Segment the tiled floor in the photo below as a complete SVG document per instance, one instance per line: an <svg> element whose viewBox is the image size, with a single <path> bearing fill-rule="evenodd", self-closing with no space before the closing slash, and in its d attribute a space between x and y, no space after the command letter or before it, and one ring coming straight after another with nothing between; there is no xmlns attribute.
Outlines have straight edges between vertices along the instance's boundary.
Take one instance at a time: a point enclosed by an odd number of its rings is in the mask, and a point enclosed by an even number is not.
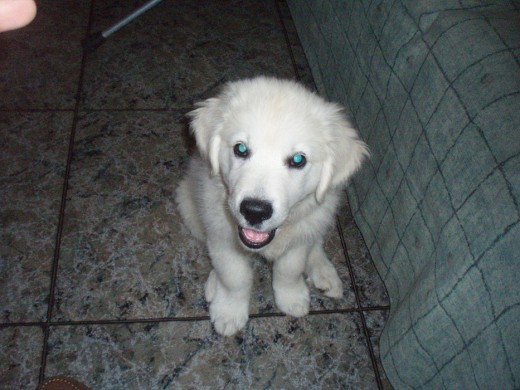
<svg viewBox="0 0 520 390"><path fill-rule="evenodd" d="M47 376L71 375L95 389L310 388L335 389L339 388L372 389L388 386L379 363L377 341L388 312L388 298L346 204L327 242L327 250L345 283L344 298L335 302L313 291L311 315L299 320L282 316L274 305L269 264L259 258L255 261L256 279L251 305L252 317L244 331L231 338L216 336L208 319L202 288L210 268L206 253L181 224L172 196L188 156L185 113L199 100L212 95L224 81L262 74L298 79L312 87L312 79L284 1L219 1L167 0L113 36L94 53L83 55L80 42L87 33L105 28L143 3L135 0L119 1L40 0L38 17L28 28L0 35L0 389L32 389Z"/></svg>

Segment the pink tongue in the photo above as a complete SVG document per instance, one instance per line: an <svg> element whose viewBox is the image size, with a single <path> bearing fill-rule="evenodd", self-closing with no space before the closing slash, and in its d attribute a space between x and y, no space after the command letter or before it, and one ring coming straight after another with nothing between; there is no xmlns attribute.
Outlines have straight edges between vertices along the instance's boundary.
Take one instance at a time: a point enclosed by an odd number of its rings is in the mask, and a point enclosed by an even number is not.
<svg viewBox="0 0 520 390"><path fill-rule="evenodd" d="M256 231L251 229L242 228L242 231L245 237L250 241L256 243L261 243L265 241L269 238L269 233Z"/></svg>

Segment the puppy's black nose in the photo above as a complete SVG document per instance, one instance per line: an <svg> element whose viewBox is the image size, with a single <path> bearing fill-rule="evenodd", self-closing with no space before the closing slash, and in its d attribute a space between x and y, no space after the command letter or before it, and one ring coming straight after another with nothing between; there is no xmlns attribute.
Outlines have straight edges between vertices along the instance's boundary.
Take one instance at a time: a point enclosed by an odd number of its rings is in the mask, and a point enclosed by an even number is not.
<svg viewBox="0 0 520 390"><path fill-rule="evenodd" d="M240 207L240 212L245 218L252 226L257 225L272 217L273 211L271 204L269 202L262 200L250 198L246 198L241 202Z"/></svg>

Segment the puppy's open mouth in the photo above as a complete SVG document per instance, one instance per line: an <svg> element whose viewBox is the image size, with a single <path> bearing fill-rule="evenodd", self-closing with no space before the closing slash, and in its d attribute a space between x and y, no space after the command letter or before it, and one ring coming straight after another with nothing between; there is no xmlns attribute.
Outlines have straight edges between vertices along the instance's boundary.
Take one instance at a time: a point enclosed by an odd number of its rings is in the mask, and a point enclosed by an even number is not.
<svg viewBox="0 0 520 390"><path fill-rule="evenodd" d="M257 231L257 230L245 228L238 226L239 236L243 244L252 249L259 249L265 246L271 242L275 236L276 228L268 232Z"/></svg>

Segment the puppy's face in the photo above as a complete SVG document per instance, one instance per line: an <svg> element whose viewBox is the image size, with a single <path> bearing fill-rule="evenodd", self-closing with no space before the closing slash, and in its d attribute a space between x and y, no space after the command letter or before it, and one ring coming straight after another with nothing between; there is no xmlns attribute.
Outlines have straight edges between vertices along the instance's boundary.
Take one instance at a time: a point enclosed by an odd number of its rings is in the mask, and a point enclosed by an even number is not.
<svg viewBox="0 0 520 390"><path fill-rule="evenodd" d="M321 175L324 158L323 148L312 139L313 129L312 124L301 120L295 111L283 111L275 116L276 106L271 104L261 109L247 105L235 108L234 115L224 122L219 151L219 166L221 175L228 190L228 200L229 208L237 223L238 234L243 244L252 249L259 249L266 245L275 237L276 229L282 225L296 204L306 197L314 197Z"/></svg>
<svg viewBox="0 0 520 390"><path fill-rule="evenodd" d="M337 106L326 102L295 83L263 78L229 84L218 98L209 99L190 115L194 118L192 125L200 151L209 159L214 175L219 173L228 191L228 205L237 225L237 233L242 243L251 250L265 247L275 238L277 229L284 224L297 204L308 197L316 204L322 201L331 187L344 183L357 168L366 152L366 148L350 125L344 118Z"/></svg>

